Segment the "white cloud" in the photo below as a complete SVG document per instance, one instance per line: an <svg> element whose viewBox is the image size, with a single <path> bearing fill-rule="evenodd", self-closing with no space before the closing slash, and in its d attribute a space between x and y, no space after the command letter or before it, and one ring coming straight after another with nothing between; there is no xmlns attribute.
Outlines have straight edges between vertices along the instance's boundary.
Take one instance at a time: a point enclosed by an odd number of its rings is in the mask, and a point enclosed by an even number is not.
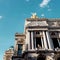
<svg viewBox="0 0 60 60"><path fill-rule="evenodd" d="M43 7L47 6L50 1L51 0L43 0L41 4L40 2L40 7Z"/></svg>
<svg viewBox="0 0 60 60"><path fill-rule="evenodd" d="M40 15L43 17L46 15L42 14Z"/></svg>
<svg viewBox="0 0 60 60"><path fill-rule="evenodd" d="M26 2L29 2L31 0L26 0Z"/></svg>
<svg viewBox="0 0 60 60"><path fill-rule="evenodd" d="M1 19L4 17L0 16L0 20Z"/></svg>
<svg viewBox="0 0 60 60"><path fill-rule="evenodd" d="M51 11L53 9L48 9L48 11Z"/></svg>

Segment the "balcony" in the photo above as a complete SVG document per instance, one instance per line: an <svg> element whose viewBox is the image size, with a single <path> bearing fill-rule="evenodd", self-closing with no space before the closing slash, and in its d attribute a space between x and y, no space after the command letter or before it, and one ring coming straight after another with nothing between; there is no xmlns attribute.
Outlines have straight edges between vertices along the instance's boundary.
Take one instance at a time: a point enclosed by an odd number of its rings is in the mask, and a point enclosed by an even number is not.
<svg viewBox="0 0 60 60"><path fill-rule="evenodd" d="M47 49L49 50L44 49L41 49L37 50L32 50L24 51L25 55L27 53L38 53L36 54L43 53L60 53L60 49L56 50L58 49L52 50L54 49L51 50Z"/></svg>

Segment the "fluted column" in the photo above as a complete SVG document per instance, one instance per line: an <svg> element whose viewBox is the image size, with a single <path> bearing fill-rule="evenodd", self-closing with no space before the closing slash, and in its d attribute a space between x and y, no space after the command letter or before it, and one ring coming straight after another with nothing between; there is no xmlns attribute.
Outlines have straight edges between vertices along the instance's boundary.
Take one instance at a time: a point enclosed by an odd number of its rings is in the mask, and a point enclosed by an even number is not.
<svg viewBox="0 0 60 60"><path fill-rule="evenodd" d="M31 39L32 45L32 49L34 49L33 42L33 32L31 32Z"/></svg>
<svg viewBox="0 0 60 60"><path fill-rule="evenodd" d="M47 44L45 32L43 30L43 37L44 41L43 39L44 43L44 48L47 49L48 49Z"/></svg>
<svg viewBox="0 0 60 60"><path fill-rule="evenodd" d="M53 49L53 47L54 49L53 44L48 31L46 31L47 40L49 48L49 49Z"/></svg>

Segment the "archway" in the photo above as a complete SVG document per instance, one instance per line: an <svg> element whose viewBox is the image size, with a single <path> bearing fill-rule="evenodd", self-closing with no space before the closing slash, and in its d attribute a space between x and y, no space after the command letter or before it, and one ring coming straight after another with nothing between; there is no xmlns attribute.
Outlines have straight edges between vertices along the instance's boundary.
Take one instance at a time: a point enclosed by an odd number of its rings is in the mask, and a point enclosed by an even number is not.
<svg viewBox="0 0 60 60"><path fill-rule="evenodd" d="M46 56L44 55L39 55L37 58L37 60L46 60Z"/></svg>

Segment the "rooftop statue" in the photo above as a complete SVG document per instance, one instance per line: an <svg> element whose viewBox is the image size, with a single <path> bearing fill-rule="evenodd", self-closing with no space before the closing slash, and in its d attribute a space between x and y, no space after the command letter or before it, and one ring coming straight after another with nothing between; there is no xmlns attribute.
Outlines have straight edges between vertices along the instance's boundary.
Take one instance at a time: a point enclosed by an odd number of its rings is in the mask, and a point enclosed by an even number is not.
<svg viewBox="0 0 60 60"><path fill-rule="evenodd" d="M32 13L32 14L31 18L35 19L38 18L36 14L37 13Z"/></svg>

